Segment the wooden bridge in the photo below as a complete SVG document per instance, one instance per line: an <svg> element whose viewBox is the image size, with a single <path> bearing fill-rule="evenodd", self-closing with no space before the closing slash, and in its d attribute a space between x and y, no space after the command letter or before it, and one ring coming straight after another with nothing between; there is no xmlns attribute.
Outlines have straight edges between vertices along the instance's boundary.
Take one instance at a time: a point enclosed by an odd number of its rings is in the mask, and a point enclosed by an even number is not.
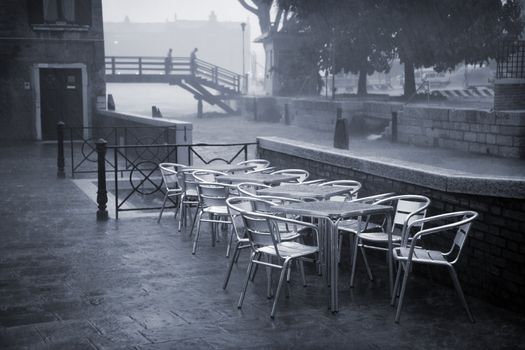
<svg viewBox="0 0 525 350"><path fill-rule="evenodd" d="M199 59L192 60L187 57L172 57L170 62L166 57L107 56L105 60L105 72L106 82L113 83L166 83L179 86L192 94L199 102L199 114L202 114L202 100L212 105L216 105L229 113L235 112L225 101L243 93L245 80L241 75Z"/></svg>

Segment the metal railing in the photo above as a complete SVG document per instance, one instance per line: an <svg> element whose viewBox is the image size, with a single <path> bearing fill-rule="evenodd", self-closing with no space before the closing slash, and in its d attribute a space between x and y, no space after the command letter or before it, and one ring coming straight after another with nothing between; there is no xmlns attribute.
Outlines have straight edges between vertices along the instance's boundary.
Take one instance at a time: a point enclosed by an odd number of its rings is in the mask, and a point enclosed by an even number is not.
<svg viewBox="0 0 525 350"><path fill-rule="evenodd" d="M105 59L105 75L134 75L139 77L144 75L155 76L178 76L182 77L194 76L205 80L214 84L234 91L240 93L243 85L242 80L245 78L241 75L229 70L199 59L192 60L188 57L170 57L144 56L107 56Z"/></svg>
<svg viewBox="0 0 525 350"><path fill-rule="evenodd" d="M130 211L159 210L165 193L162 177L158 168L158 163L169 162L177 163L178 155L187 152L190 165L196 167L216 162L230 164L248 159L249 146L255 146L256 142L250 143L210 144L203 143L182 145L172 144L133 145L122 146L118 145L110 146L103 140L98 140L96 146L97 151L98 177L97 206L98 204L97 218L107 218L107 209L106 156L108 151L113 153L113 157L114 197L115 219L119 217L119 212ZM127 156L131 153L140 154L145 152L155 156L149 159L137 158L133 159ZM124 169L120 168L119 164L128 164ZM173 206L177 203L172 201Z"/></svg>
<svg viewBox="0 0 525 350"><path fill-rule="evenodd" d="M110 145L139 145L162 144L173 144L177 142L176 138L177 126L172 126L168 127L148 126L126 127L73 127L67 126L61 121L57 126L58 144L64 146L66 139L70 149L70 162L71 176L74 177L79 174L84 174L97 173L97 166L96 141L103 138ZM125 154L127 158L134 160L152 158L152 155L147 152L144 151ZM110 170L115 168L115 165L111 159L106 159L107 166ZM126 168L130 166L128 162L119 167Z"/></svg>
<svg viewBox="0 0 525 350"><path fill-rule="evenodd" d="M502 43L498 52L497 62L496 79L525 79L525 41L522 40L511 43Z"/></svg>

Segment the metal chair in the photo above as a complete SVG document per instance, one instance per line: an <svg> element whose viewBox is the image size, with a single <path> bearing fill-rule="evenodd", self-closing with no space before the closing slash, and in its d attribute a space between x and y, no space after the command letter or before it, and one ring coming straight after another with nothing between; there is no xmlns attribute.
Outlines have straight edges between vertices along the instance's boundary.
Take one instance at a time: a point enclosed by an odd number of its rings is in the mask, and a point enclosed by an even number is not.
<svg viewBox="0 0 525 350"><path fill-rule="evenodd" d="M187 218L189 214L192 224L192 229L190 232L191 236L193 229L194 217L192 220L191 209L193 207L197 207L199 202L198 200L197 185L198 182L193 175L196 169L186 168L182 168L177 174L179 184L182 190L182 195L180 201L180 213L178 230L180 231L182 224L186 226L187 222Z"/></svg>
<svg viewBox="0 0 525 350"><path fill-rule="evenodd" d="M178 182L177 172L179 168L184 168L185 165L174 163L160 163L159 167L165 187L165 193L163 202L162 206L157 222L160 223L167 199L173 197L179 197L176 204L177 206L175 210L175 220L180 207L180 197L182 196L183 192Z"/></svg>
<svg viewBox="0 0 525 350"><path fill-rule="evenodd" d="M301 183L306 180L309 176L310 175L308 171L301 169L282 169L284 170L280 170L272 172L271 174L292 175L296 175L297 179L293 182Z"/></svg>
<svg viewBox="0 0 525 350"><path fill-rule="evenodd" d="M374 280L372 274L366 255L365 248L386 251L389 270L390 292L392 292L393 276L392 245L401 243L401 237L404 235L408 225L414 221L425 217L427 208L430 204L430 198L419 195L398 195L379 200L374 203L376 205L391 205L395 207L395 213L392 222L392 227L391 232L387 232L383 229L384 221L380 229L370 229L365 226L365 230L356 231L353 247L352 256L352 269L350 281L350 286L353 288L357 261L358 250L361 251L367 272L370 280Z"/></svg>
<svg viewBox="0 0 525 350"><path fill-rule="evenodd" d="M477 217L479 213L472 211L459 211L425 218L413 221L409 224L400 246L393 250L393 257L399 264L394 287L394 292L392 296L391 305L394 306L399 287L401 288L395 318L395 323L399 322L401 310L403 303L409 274L413 264L426 264L447 267L457 293L466 312L470 321L474 324L474 319L463 293L454 265L459 259L464 244L467 238L472 223ZM438 250L429 250L417 247L416 245L419 239L423 237L449 231L456 231L450 250L446 252ZM419 228L420 230L410 239L408 233L411 228ZM423 225L427 226L437 222L439 226L422 229ZM403 274L403 280L401 286L399 284L402 272Z"/></svg>
<svg viewBox="0 0 525 350"><path fill-rule="evenodd" d="M278 205L277 203L254 197L231 197L226 200L226 203L232 224L232 234L234 234L236 238L236 242L233 255L229 265L226 277L223 285L223 289L226 289L234 263L237 262L240 252L244 249L251 247L245 229L244 222L241 217L241 212L256 212L260 211L267 214L272 212L271 207ZM286 227L286 229L281 230L281 239L284 241L292 241L301 238L300 232L295 231L290 227ZM230 238L229 247L233 243Z"/></svg>
<svg viewBox="0 0 525 350"><path fill-rule="evenodd" d="M360 222L356 219L349 219L340 221L338 228L338 236L339 240L338 245L338 260L340 260L342 243L343 235L345 234L354 235L359 228ZM356 199L353 199L352 202L356 203L373 204L378 201L386 198L394 196L396 194L391 192L392 193L386 193L369 196ZM382 226L377 224L366 221L364 225L365 229L378 229ZM350 256L352 256L353 245L350 243Z"/></svg>
<svg viewBox="0 0 525 350"><path fill-rule="evenodd" d="M360 182L352 180L336 180L320 183L319 186L329 186L348 189L348 192L340 195L330 197L329 199L333 201L349 201L357 199L359 190L361 189L362 185Z"/></svg>
<svg viewBox="0 0 525 350"><path fill-rule="evenodd" d="M197 190L199 202L196 216L197 226L197 230L193 245L192 254L196 253L197 246L202 221L212 223L211 237L212 235L212 246L215 246L216 236L216 232L217 230L214 224L232 224L229 220L229 213L226 204L226 200L229 196L232 185L223 184L214 182L199 182L197 185ZM203 214L207 214L209 218L207 219L202 218Z"/></svg>
<svg viewBox="0 0 525 350"><path fill-rule="evenodd" d="M253 170L251 171L247 171L246 174L252 174L256 173L265 174L270 174L275 171L276 168L274 167L265 167L267 168L262 168Z"/></svg>
<svg viewBox="0 0 525 350"><path fill-rule="evenodd" d="M236 164L239 165L245 165L254 166L256 167L252 170L254 171L261 170L269 167L270 166L270 162L268 160L262 159L252 159L250 160L242 161Z"/></svg>
<svg viewBox="0 0 525 350"><path fill-rule="evenodd" d="M249 196L256 197L257 195L257 190L271 187L271 186L259 183L246 182L242 182L237 184L237 188L241 196Z"/></svg>
<svg viewBox="0 0 525 350"><path fill-rule="evenodd" d="M196 169L198 170L194 170L193 174L192 174L196 181L199 182L217 182L217 178L218 176L227 175L227 173L219 171L212 170Z"/></svg>
<svg viewBox="0 0 525 350"><path fill-rule="evenodd" d="M273 305L271 310L270 317L274 318L283 283L290 270L292 261L299 261L299 265L303 281L303 285L306 285L304 274L304 268L301 259L318 253L319 249L318 241L319 237L318 228L312 224L290 219L279 217L272 215L243 211L241 214L252 249L252 252L245 279L243 289L240 296L238 304L238 308L242 308L243 303L247 288L254 266L260 265L281 270ZM302 227L307 227L316 233L313 246L291 241L283 241L279 229L280 223Z"/></svg>

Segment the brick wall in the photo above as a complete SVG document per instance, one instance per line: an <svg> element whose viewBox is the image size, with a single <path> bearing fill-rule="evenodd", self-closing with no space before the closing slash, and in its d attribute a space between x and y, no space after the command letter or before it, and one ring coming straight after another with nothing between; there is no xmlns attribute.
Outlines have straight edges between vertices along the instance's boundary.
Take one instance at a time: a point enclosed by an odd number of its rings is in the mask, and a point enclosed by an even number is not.
<svg viewBox="0 0 525 350"><path fill-rule="evenodd" d="M398 141L415 145L441 147L475 153L496 155L502 157L525 158L525 112L513 111L498 112L490 111L413 106L405 106L398 116Z"/></svg>
<svg viewBox="0 0 525 350"><path fill-rule="evenodd" d="M500 84L497 80L495 84L494 107L495 110L525 110L525 81L522 80L521 82Z"/></svg>
<svg viewBox="0 0 525 350"><path fill-rule="evenodd" d="M504 196L494 196L495 192L475 194L478 189L468 194L460 192L461 188L468 190L468 186L462 186L455 191L447 191L448 184L423 186L410 181L419 177L407 173L405 177L393 170L386 172L394 176L374 174L366 170L376 168L375 164L368 164L362 159L357 162L345 158L344 154L331 151L324 154L317 146L315 150L298 146L276 147L260 138L259 156L270 161L272 165L278 168L304 168L310 172L312 178L351 179L360 181L363 185L360 195L364 196L377 193L392 192L400 194L419 194L427 196L432 200L429 215L446 212L471 209L481 214L473 226L460 260L456 265L465 293L514 310L525 312L525 202L523 198L523 183L519 192L517 184L500 184L501 188L514 187L516 198L508 198L514 194L508 191ZM449 277L445 270L433 274L436 279L449 283ZM346 164L360 164L359 170ZM497 188L496 183L486 187ZM398 169L409 173L410 169ZM397 179L406 177L406 181ZM282 151L287 148L291 151Z"/></svg>

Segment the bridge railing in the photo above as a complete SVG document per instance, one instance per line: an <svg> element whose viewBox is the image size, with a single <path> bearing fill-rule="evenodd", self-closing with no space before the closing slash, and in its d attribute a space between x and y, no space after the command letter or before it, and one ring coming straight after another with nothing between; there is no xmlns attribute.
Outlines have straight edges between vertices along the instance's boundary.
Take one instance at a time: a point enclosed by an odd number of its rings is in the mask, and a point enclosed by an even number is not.
<svg viewBox="0 0 525 350"><path fill-rule="evenodd" d="M242 76L234 72L199 59L195 59L192 68L192 60L188 57L172 57L171 62L164 57L146 56L107 56L105 59L105 75L171 75L186 76L193 75L217 85L227 88L239 93L242 91Z"/></svg>

